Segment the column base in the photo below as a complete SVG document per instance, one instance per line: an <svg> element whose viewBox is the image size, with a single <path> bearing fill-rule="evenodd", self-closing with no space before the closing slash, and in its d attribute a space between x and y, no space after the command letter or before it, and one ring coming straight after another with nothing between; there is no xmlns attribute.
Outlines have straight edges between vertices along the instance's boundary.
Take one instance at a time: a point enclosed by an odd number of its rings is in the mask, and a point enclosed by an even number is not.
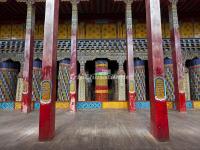
<svg viewBox="0 0 200 150"><path fill-rule="evenodd" d="M76 94L70 94L70 111L75 112L76 112Z"/></svg>
<svg viewBox="0 0 200 150"><path fill-rule="evenodd" d="M30 113L32 109L31 108L31 101L29 104L29 101L26 95L22 96L23 98L22 99L21 112L26 113Z"/></svg>
<svg viewBox="0 0 200 150"><path fill-rule="evenodd" d="M158 141L163 142L169 141L169 134L168 117L167 106L166 101L158 101L154 99L154 100L151 101L151 133Z"/></svg>
<svg viewBox="0 0 200 150"><path fill-rule="evenodd" d="M185 93L178 93L178 99L176 101L176 110L180 112L186 112L186 102Z"/></svg>
<svg viewBox="0 0 200 150"><path fill-rule="evenodd" d="M44 104L40 103L39 125L39 141L48 141L54 138L55 134L55 103L52 99L52 102L49 104Z"/></svg>
<svg viewBox="0 0 200 150"><path fill-rule="evenodd" d="M136 93L134 92L135 93L130 93L129 91L129 112L135 112L136 110L135 101L136 97Z"/></svg>
<svg viewBox="0 0 200 150"><path fill-rule="evenodd" d="M24 113L30 113L31 111L31 107L30 106L22 105L21 112Z"/></svg>

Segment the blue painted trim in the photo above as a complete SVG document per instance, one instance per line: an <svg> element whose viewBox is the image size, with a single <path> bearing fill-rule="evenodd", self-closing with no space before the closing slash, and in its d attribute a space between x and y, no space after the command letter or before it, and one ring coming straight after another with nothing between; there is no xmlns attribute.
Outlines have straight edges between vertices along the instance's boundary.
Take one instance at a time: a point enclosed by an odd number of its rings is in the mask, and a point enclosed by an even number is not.
<svg viewBox="0 0 200 150"><path fill-rule="evenodd" d="M40 108L40 102L34 102L34 110L39 110Z"/></svg>
<svg viewBox="0 0 200 150"><path fill-rule="evenodd" d="M78 110L85 109L102 109L102 103L100 102L78 102L77 104L77 108ZM15 107L13 106L15 106L14 102L0 102L0 110L6 110L13 111ZM150 109L150 102L148 101L136 101L136 109ZM192 109L193 107L193 102L191 101L187 101L186 104L187 109ZM40 108L40 102L34 102L34 110L39 110ZM176 109L175 103L173 103L173 108Z"/></svg>
<svg viewBox="0 0 200 150"><path fill-rule="evenodd" d="M200 58L194 58L196 59L191 60L190 65L191 66L195 66L200 65Z"/></svg>
<svg viewBox="0 0 200 150"><path fill-rule="evenodd" d="M101 109L102 107L102 103L100 102L77 102L77 107L76 105L77 109Z"/></svg>
<svg viewBox="0 0 200 150"><path fill-rule="evenodd" d="M192 109L193 107L193 102L191 101L186 101L186 108L188 109ZM176 105L174 101L173 105L173 109L176 110Z"/></svg>
<svg viewBox="0 0 200 150"><path fill-rule="evenodd" d="M0 102L0 109L2 110L6 110L13 111L15 107L15 106L14 102Z"/></svg>
<svg viewBox="0 0 200 150"><path fill-rule="evenodd" d="M186 108L188 109L192 109L193 108L193 104L192 101L187 101L186 104Z"/></svg>
<svg viewBox="0 0 200 150"><path fill-rule="evenodd" d="M167 65L173 64L172 59L168 58L165 58L164 60L164 64Z"/></svg>
<svg viewBox="0 0 200 150"><path fill-rule="evenodd" d="M108 61L106 60L96 60L96 64L108 64Z"/></svg>
<svg viewBox="0 0 200 150"><path fill-rule="evenodd" d="M149 101L143 102L138 102L137 100L136 105L136 109L150 109L150 102Z"/></svg>
<svg viewBox="0 0 200 150"><path fill-rule="evenodd" d="M5 60L7 61L0 62L0 68L7 69L19 69L19 64L18 64L11 60Z"/></svg>
<svg viewBox="0 0 200 150"><path fill-rule="evenodd" d="M42 61L38 59L37 59L33 61L33 67L38 68L42 68Z"/></svg>
<svg viewBox="0 0 200 150"><path fill-rule="evenodd" d="M150 102L148 101L144 102L140 102L136 101L136 109L150 109ZM187 101L186 104L186 108L188 109L192 109L193 107L193 102L191 101ZM176 109L175 103L173 101L173 108Z"/></svg>
<svg viewBox="0 0 200 150"><path fill-rule="evenodd" d="M66 59L60 60L60 62L58 63L65 64L70 64L70 59L64 58Z"/></svg>
<svg viewBox="0 0 200 150"><path fill-rule="evenodd" d="M145 61L144 60L136 59L134 61L134 66L136 67L139 66L137 67L141 66L145 66Z"/></svg>

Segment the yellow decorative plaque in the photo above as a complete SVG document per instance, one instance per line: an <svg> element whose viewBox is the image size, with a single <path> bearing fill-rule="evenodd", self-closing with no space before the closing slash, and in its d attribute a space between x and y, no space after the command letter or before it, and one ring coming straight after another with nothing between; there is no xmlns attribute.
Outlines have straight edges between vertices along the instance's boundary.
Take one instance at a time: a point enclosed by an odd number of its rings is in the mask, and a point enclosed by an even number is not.
<svg viewBox="0 0 200 150"><path fill-rule="evenodd" d="M71 80L70 89L70 94L74 94L76 92L76 88L75 81L73 80Z"/></svg>
<svg viewBox="0 0 200 150"><path fill-rule="evenodd" d="M130 93L134 93L135 88L134 87L134 81L131 80L129 84L129 91Z"/></svg>
<svg viewBox="0 0 200 150"><path fill-rule="evenodd" d="M28 92L28 82L27 81L23 81L23 94L27 94Z"/></svg>
<svg viewBox="0 0 200 150"><path fill-rule="evenodd" d="M180 79L179 82L179 91L180 93L184 93L185 92L184 89L184 79Z"/></svg>
<svg viewBox="0 0 200 150"><path fill-rule="evenodd" d="M41 86L41 103L44 104L49 104L51 101L51 81L47 80L43 80L45 81L42 81Z"/></svg>
<svg viewBox="0 0 200 150"><path fill-rule="evenodd" d="M166 98L165 82L165 79L161 77L159 77L154 80L155 92L155 99L161 101L165 100Z"/></svg>

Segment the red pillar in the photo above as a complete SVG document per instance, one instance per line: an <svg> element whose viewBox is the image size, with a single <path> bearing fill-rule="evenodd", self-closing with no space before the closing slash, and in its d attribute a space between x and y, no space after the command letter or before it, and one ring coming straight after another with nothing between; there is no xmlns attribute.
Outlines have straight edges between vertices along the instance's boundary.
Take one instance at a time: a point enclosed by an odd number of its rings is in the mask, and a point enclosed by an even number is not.
<svg viewBox="0 0 200 150"><path fill-rule="evenodd" d="M24 58L23 77L23 84L22 103L22 112L27 113L28 113L31 111L32 93L32 77L33 63L34 45L34 37L35 19L35 8L34 1L29 1L31 2L27 2L27 11L26 28L25 45L24 54Z"/></svg>
<svg viewBox="0 0 200 150"><path fill-rule="evenodd" d="M56 72L57 46L57 33L58 27L59 5L59 0L46 0L45 25L44 23L44 37L43 54L42 73L41 94L40 107L39 128L39 140L42 141L50 140L54 137L55 131L55 111L56 89Z"/></svg>
<svg viewBox="0 0 200 150"><path fill-rule="evenodd" d="M135 89L134 72L134 60L133 43L133 38L132 21L132 4L133 0L127 0L129 1L124 1L126 4L126 24L127 42L127 65L128 83L128 94L129 106L129 110L130 112L134 112L136 110L135 105L135 100L136 96Z"/></svg>
<svg viewBox="0 0 200 150"><path fill-rule="evenodd" d="M184 87L184 68L182 58L181 48L180 39L179 26L178 22L177 9L177 4L178 0L168 0L170 1L169 8L169 18L170 22L171 40L172 55L173 61L173 72L174 80L175 96L176 110L178 110L180 112L186 112L186 101Z"/></svg>
<svg viewBox="0 0 200 150"><path fill-rule="evenodd" d="M73 0L71 1L72 7L72 15L71 32L71 56L70 73L70 110L74 112L76 111L77 93L77 38L78 20L78 9L77 5L78 1L77 0Z"/></svg>
<svg viewBox="0 0 200 150"><path fill-rule="evenodd" d="M166 101L166 95L164 73L164 62L163 55L162 38L161 25L160 4L160 0L146 0L146 18L147 22L148 42L148 57L149 79L149 87L150 101L151 109L150 107L151 115L151 131L153 135L157 140L161 141L165 141L169 140L169 136L168 117Z"/></svg>

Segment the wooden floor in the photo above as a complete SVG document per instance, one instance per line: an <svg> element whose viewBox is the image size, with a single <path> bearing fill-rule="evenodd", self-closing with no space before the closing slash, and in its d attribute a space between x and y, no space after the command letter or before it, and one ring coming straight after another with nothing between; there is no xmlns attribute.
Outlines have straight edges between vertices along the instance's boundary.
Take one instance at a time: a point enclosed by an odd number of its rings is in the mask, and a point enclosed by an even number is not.
<svg viewBox="0 0 200 150"><path fill-rule="evenodd" d="M124 110L102 110L80 111L74 114L74 113L57 110L56 117L56 137L50 142L38 142L38 112L36 111L28 115L23 114L19 111L13 112L4 112L0 111L0 149L26 150L31 149L36 150L38 149L45 150L49 149L54 150L62 149L69 150L126 150L130 149L143 150L170 150L174 149L181 150L200 150L200 111L191 110L186 113L180 113L173 111L169 111L170 135L170 141L163 143L158 142L153 138L149 132L149 111L145 110L141 110L134 113L129 113Z"/></svg>

